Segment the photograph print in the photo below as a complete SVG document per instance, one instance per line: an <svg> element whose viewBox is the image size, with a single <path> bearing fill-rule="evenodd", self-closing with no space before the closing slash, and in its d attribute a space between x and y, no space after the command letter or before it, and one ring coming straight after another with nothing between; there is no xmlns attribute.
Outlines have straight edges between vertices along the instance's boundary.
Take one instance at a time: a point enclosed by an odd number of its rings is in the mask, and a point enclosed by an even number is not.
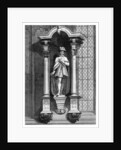
<svg viewBox="0 0 121 150"><path fill-rule="evenodd" d="M25 107L25 125L89 125L95 125L97 120L96 119L96 101L97 103L96 94L96 63L96 49L97 51L96 42L96 25L81 25L49 25L49 22L48 25L24 25L25 43Z"/></svg>

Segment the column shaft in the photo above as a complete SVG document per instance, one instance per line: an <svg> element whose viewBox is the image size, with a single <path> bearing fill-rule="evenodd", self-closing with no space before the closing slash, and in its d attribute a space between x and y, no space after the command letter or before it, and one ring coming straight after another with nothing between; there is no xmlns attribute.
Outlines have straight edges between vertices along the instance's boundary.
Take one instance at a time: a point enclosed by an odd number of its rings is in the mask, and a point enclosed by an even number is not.
<svg viewBox="0 0 121 150"><path fill-rule="evenodd" d="M49 64L48 61L49 63L48 57L44 57L44 97L48 97L49 95Z"/></svg>
<svg viewBox="0 0 121 150"><path fill-rule="evenodd" d="M72 58L72 78L71 79L72 81L71 84L72 82L71 89L72 96L76 96L77 95L77 91L76 80L76 55L73 55Z"/></svg>

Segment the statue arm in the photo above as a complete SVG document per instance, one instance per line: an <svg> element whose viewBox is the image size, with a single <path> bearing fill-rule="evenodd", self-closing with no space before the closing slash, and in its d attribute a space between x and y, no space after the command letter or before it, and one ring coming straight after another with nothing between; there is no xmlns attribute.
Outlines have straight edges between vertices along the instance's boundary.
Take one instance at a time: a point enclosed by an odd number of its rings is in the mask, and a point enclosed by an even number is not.
<svg viewBox="0 0 121 150"><path fill-rule="evenodd" d="M67 58L65 56L65 59L61 61L62 64L68 66L69 66L69 62Z"/></svg>
<svg viewBox="0 0 121 150"><path fill-rule="evenodd" d="M69 66L69 61L65 61L65 65Z"/></svg>
<svg viewBox="0 0 121 150"><path fill-rule="evenodd" d="M55 63L53 69L56 70L57 69L59 65L59 61L58 56L55 60Z"/></svg>
<svg viewBox="0 0 121 150"><path fill-rule="evenodd" d="M56 57L55 62L55 63L53 67L53 72L52 70L51 75L54 75L55 71L58 66L58 59Z"/></svg>
<svg viewBox="0 0 121 150"><path fill-rule="evenodd" d="M56 70L59 66L60 65L58 57L55 59L55 63L53 69L53 73L52 71L51 75L54 75L56 71Z"/></svg>

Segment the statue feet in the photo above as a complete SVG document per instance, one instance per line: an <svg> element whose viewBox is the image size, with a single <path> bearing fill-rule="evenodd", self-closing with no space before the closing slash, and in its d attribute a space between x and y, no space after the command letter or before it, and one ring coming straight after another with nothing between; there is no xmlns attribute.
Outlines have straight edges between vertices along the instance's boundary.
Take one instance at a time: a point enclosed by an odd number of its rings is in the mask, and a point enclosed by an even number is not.
<svg viewBox="0 0 121 150"><path fill-rule="evenodd" d="M56 97L60 96L60 93L58 93L54 96Z"/></svg>
<svg viewBox="0 0 121 150"><path fill-rule="evenodd" d="M65 97L65 95L56 94L55 96L54 94L54 98L57 97Z"/></svg>

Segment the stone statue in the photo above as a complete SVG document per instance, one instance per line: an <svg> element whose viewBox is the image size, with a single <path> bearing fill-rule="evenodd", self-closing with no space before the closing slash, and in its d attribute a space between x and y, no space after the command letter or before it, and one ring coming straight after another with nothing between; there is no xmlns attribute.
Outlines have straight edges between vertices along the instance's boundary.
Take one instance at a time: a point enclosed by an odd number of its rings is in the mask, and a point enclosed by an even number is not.
<svg viewBox="0 0 121 150"><path fill-rule="evenodd" d="M69 66L69 62L68 59L64 54L64 52L67 50L63 47L60 47L60 56L58 57L56 57L55 62L53 69L53 73L52 71L51 76L53 76L53 80L52 84L56 84L55 85L55 90L51 90L53 91L54 98L55 97L65 96L62 94L64 93L63 89L64 91L64 87L66 83L63 82L63 79L66 79L69 75L68 76L68 71L67 67ZM53 85L51 86L53 89Z"/></svg>

